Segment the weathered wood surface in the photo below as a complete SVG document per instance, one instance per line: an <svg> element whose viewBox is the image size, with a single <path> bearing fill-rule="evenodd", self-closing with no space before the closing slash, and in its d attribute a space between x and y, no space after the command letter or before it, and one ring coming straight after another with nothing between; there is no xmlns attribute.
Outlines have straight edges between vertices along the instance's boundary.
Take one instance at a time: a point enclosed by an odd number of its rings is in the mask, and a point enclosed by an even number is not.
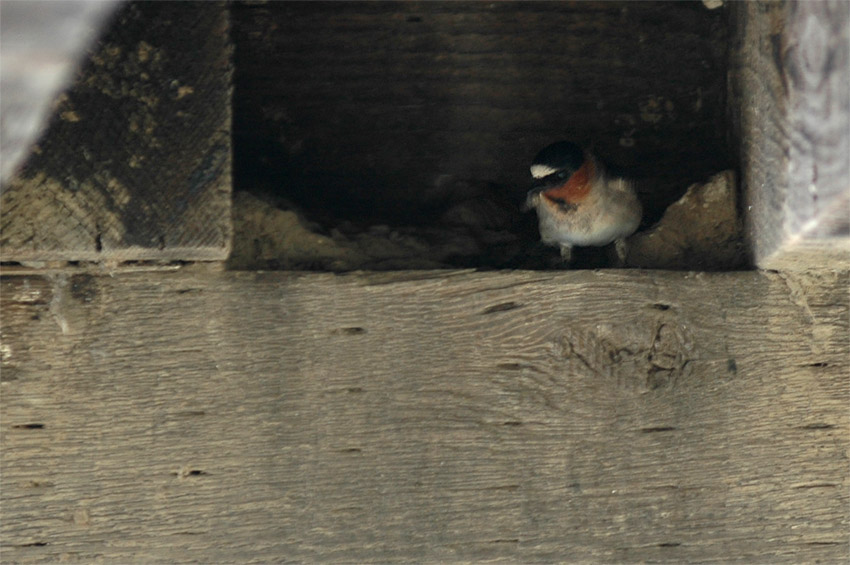
<svg viewBox="0 0 850 565"><path fill-rule="evenodd" d="M519 203L528 189L530 162L540 148L565 136L594 146L600 155L624 167L641 181L639 186L650 223L691 184L731 165L723 132L726 55L725 22L720 11L706 10L701 3L637 2L472 2L238 2L233 4L233 34L236 51L234 122L237 176L249 190L257 176L319 214L329 209L359 220L373 214L385 221L422 221L428 206L439 206L453 185L446 178L490 180L514 189Z"/></svg>
<svg viewBox="0 0 850 565"><path fill-rule="evenodd" d="M87 59L73 86L55 101L53 120L19 174L5 185L0 196L0 252L4 261L40 261L225 260L231 237L230 210L231 166L230 145L231 53L228 35L228 13L223 2L136 2L122 7L110 28Z"/></svg>
<svg viewBox="0 0 850 565"><path fill-rule="evenodd" d="M848 275L831 273L805 277L751 272L703 275L659 272L485 273L444 271L353 275L186 272L105 276L6 277L2 281L2 562L365 562L482 561L842 563L848 559L848 472L850 373L848 369Z"/></svg>
<svg viewBox="0 0 850 565"><path fill-rule="evenodd" d="M25 0L4 0L0 5L0 112L0 124L0 184L9 179L35 139L43 130L49 117L51 100L72 80L74 71L89 44L96 39L101 27L117 6L117 0L65 0L61 2L36 3Z"/></svg>
<svg viewBox="0 0 850 565"><path fill-rule="evenodd" d="M773 269L844 268L850 266L850 77L850 2L809 2L730 2L732 26L732 58L730 103L735 136L739 141L747 227L756 265Z"/></svg>

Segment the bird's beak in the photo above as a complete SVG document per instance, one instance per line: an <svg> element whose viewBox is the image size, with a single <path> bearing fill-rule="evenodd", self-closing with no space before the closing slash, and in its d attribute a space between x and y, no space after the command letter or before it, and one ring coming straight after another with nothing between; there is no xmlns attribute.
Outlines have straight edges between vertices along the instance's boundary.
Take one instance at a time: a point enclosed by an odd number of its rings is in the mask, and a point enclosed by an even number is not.
<svg viewBox="0 0 850 565"><path fill-rule="evenodd" d="M529 196L533 194L538 194L543 191L550 187L552 183L547 180L547 178L542 178L540 179L535 179L528 193Z"/></svg>
<svg viewBox="0 0 850 565"><path fill-rule="evenodd" d="M529 211L535 208L540 197L539 194L548 188L548 183L544 182L543 179L538 179L533 183L532 187L528 192L524 203L522 209L525 212Z"/></svg>

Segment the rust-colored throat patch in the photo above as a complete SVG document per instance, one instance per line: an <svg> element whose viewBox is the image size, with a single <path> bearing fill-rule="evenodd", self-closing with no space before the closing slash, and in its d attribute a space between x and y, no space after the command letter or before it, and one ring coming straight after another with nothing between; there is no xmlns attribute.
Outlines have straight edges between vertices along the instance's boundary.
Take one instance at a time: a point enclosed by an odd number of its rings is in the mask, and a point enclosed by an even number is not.
<svg viewBox="0 0 850 565"><path fill-rule="evenodd" d="M590 181L593 177L595 173L595 168L591 161L585 160L581 167L574 173L570 177L565 183L546 190L542 193L546 198L555 203L564 202L572 204L576 204L584 200L590 192L591 185Z"/></svg>

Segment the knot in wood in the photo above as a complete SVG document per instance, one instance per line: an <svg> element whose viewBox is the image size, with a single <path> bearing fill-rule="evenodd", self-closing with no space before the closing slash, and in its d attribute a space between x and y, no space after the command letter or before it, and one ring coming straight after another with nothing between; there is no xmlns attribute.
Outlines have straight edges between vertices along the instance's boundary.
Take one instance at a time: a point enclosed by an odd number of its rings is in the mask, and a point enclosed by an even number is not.
<svg viewBox="0 0 850 565"><path fill-rule="evenodd" d="M597 326L593 328L583 327L572 327L564 331L555 341L554 353L564 362L565 378L588 377L609 379L619 388L630 390L651 391L673 387L680 378L687 376L689 364L692 358L693 342L685 327L674 322L655 323L647 319L646 324L623 327L612 325Z"/></svg>

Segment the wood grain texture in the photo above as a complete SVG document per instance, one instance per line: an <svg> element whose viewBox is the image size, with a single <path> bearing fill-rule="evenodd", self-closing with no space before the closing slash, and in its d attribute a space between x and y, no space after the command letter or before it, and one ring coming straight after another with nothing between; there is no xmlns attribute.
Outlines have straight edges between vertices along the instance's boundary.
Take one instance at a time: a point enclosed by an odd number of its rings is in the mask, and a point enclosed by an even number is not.
<svg viewBox="0 0 850 565"><path fill-rule="evenodd" d="M661 272L413 272L347 275L246 272L184 272L95 276L6 277L2 281L2 531L4 563L69 562L313 562L542 561L843 563L848 559L850 400L847 273L784 275L761 273L694 274Z"/></svg>
<svg viewBox="0 0 850 565"><path fill-rule="evenodd" d="M0 122L0 183L4 183L11 177L27 154L31 145L46 126L50 113L50 101L73 80L74 72L86 49L97 38L96 34L118 6L118 0L69 0L44 4L15 0L0 2L0 65L4 71L0 75L0 114L3 118Z"/></svg>
<svg viewBox="0 0 850 565"><path fill-rule="evenodd" d="M230 128L231 55L228 34L228 13L223 3L163 2L137 2L122 7L108 31L88 57L73 86L54 102L52 122L19 174L4 187L0 199L0 251L4 261L44 261L225 260L230 244L230 193L231 181Z"/></svg>
<svg viewBox="0 0 850 565"><path fill-rule="evenodd" d="M846 2L744 2L729 4L733 23L730 103L735 133L739 139L745 205L748 212L748 232L755 262L759 267L776 269L845 268L850 264L850 49L850 5Z"/></svg>
<svg viewBox="0 0 850 565"><path fill-rule="evenodd" d="M703 182L711 174L728 167L731 160L724 143L725 27L720 12L706 10L700 3L526 2L237 2L232 10L236 59L234 121L237 179L246 190L259 178L318 214L330 209L344 217L376 215L384 222L423 220L424 208L440 205L442 183L447 177L495 182L514 189L520 203L530 183L528 168L539 148L566 137L588 145L638 179L650 223L693 182Z"/></svg>

